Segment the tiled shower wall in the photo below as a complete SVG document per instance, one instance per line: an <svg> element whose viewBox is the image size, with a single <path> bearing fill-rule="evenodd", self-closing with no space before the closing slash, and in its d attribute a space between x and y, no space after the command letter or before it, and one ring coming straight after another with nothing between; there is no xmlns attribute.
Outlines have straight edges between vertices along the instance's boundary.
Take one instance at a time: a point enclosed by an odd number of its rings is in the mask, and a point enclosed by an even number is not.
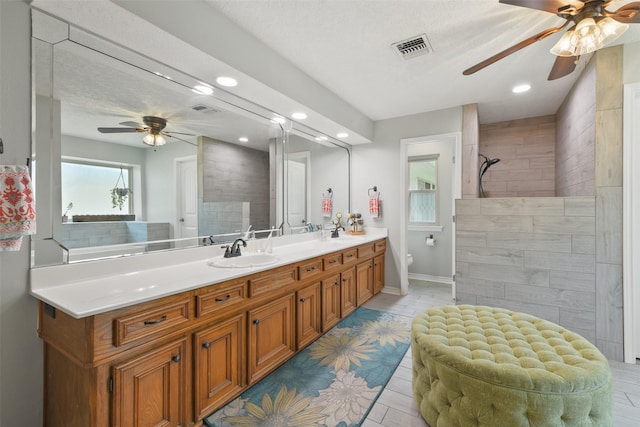
<svg viewBox="0 0 640 427"><path fill-rule="evenodd" d="M457 303L495 306L531 314L556 323L582 335L596 345L596 330L595 197L590 197L553 198L464 199L456 201L456 287Z"/></svg>
<svg viewBox="0 0 640 427"><path fill-rule="evenodd" d="M490 167L482 179L485 197L555 197L555 174L556 124L554 115L543 116L488 124L481 124L479 128L479 153L491 158L501 158L500 162ZM483 162L481 157L477 163Z"/></svg>

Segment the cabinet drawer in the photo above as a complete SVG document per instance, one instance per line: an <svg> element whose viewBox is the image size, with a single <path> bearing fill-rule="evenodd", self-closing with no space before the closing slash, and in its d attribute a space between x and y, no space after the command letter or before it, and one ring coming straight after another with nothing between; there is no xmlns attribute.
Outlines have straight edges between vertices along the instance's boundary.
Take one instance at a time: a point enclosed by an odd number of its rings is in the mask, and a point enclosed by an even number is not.
<svg viewBox="0 0 640 427"><path fill-rule="evenodd" d="M321 272L322 272L323 261L321 258L316 260L299 265L298 270L298 274L299 280L304 280L309 277L311 277Z"/></svg>
<svg viewBox="0 0 640 427"><path fill-rule="evenodd" d="M177 302L145 310L140 312L114 319L114 326L113 343L116 347L133 342L137 340L151 336L188 321L190 316L190 300L188 298Z"/></svg>
<svg viewBox="0 0 640 427"><path fill-rule="evenodd" d="M376 253L383 252L386 250L386 246L387 244L386 240L380 240L382 241L377 241L374 243L375 247L375 251Z"/></svg>
<svg viewBox="0 0 640 427"><path fill-rule="evenodd" d="M342 252L343 256L343 262L344 264L348 264L357 260L357 256L358 252L357 253L357 248L353 248L345 250Z"/></svg>
<svg viewBox="0 0 640 427"><path fill-rule="evenodd" d="M323 267L324 271L331 271L335 269L339 269L342 265L342 253L335 253L327 255L323 258Z"/></svg>
<svg viewBox="0 0 640 427"><path fill-rule="evenodd" d="M202 316L234 305L240 303L246 299L246 294L245 281L239 281L220 288L214 288L209 291L196 296L196 316Z"/></svg>
<svg viewBox="0 0 640 427"><path fill-rule="evenodd" d="M375 246L374 242L369 244L363 245L358 247L358 258L362 258L366 257L371 256L375 253Z"/></svg>
<svg viewBox="0 0 640 427"><path fill-rule="evenodd" d="M296 280L295 272L295 268L283 270L282 271L270 272L264 276L249 280L249 296L251 297L282 288L283 287L293 284Z"/></svg>

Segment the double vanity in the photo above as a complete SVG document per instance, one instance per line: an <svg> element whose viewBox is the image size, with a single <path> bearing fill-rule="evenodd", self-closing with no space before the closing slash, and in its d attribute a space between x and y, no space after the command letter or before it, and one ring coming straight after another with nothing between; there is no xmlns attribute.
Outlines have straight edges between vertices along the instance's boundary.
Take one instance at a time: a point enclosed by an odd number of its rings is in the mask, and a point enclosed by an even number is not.
<svg viewBox="0 0 640 427"><path fill-rule="evenodd" d="M387 230L373 228L364 235L321 239L319 232L276 238L271 253L243 253L240 257L224 258L222 247L211 246L67 265L31 269L32 295L39 299L39 333L44 342L45 378L45 426L88 427L165 425L170 426L200 426L204 418L234 398L323 334L382 289Z"/></svg>

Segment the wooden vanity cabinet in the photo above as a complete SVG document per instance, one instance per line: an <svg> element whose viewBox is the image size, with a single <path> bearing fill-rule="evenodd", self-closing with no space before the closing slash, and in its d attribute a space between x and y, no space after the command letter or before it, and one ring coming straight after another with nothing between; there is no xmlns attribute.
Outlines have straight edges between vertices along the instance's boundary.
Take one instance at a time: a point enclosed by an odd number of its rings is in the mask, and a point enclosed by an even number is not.
<svg viewBox="0 0 640 427"><path fill-rule="evenodd" d="M370 299L374 294L373 267L373 260L370 259L366 261L357 264L356 269L357 297L356 295L357 306L360 306Z"/></svg>
<svg viewBox="0 0 640 427"><path fill-rule="evenodd" d="M377 241L284 266L100 314L77 319L44 303L39 303L39 333L44 342L44 418L46 427L121 427L136 426L201 427L204 419L315 340L379 291L383 285L385 238Z"/></svg>
<svg viewBox="0 0 640 427"><path fill-rule="evenodd" d="M322 332L325 332L332 328L341 318L341 274L336 274L321 281L321 296L322 300L321 305L321 316Z"/></svg>
<svg viewBox="0 0 640 427"><path fill-rule="evenodd" d="M122 427L155 426L169 426L174 427L186 425L186 417L187 395L186 390L188 367L187 339L179 340L122 362L113 365L112 370L113 416L113 426Z"/></svg>
<svg viewBox="0 0 640 427"><path fill-rule="evenodd" d="M249 323L248 374L249 384L253 384L296 353L295 330L295 293L280 298L261 307L249 311L248 317Z"/></svg>
<svg viewBox="0 0 640 427"><path fill-rule="evenodd" d="M297 349L298 351L310 344L322 334L321 313L321 282L317 281L297 292L296 311L296 316L297 322L296 326L297 336Z"/></svg>
<svg viewBox="0 0 640 427"><path fill-rule="evenodd" d="M193 341L194 369L194 394L195 414L198 420L210 414L217 408L240 393L247 384L244 366L246 366L246 314L243 312L228 319L205 328L195 333Z"/></svg>
<svg viewBox="0 0 640 427"><path fill-rule="evenodd" d="M356 271L356 267L351 267L341 273L341 319L352 313L357 307L357 294Z"/></svg>
<svg viewBox="0 0 640 427"><path fill-rule="evenodd" d="M373 284L374 294L378 294L382 290L384 286L385 264L384 254L377 256L373 259Z"/></svg>

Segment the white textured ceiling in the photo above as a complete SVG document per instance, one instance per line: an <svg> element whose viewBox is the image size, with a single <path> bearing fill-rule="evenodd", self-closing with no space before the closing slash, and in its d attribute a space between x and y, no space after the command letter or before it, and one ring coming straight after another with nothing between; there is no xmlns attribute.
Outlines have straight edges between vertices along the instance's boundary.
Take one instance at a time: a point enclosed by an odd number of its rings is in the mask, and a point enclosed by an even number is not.
<svg viewBox="0 0 640 427"><path fill-rule="evenodd" d="M373 120L379 120L474 103L478 103L481 122L486 123L555 113L560 104L583 69L585 60L568 76L549 82L547 78L555 57L548 51L561 35L557 34L530 46L470 76L462 76L463 70L512 45L544 29L562 24L564 20L552 14L515 6L501 4L495 0L209 0L210 4L230 19ZM426 34L434 52L405 62L393 51L391 44L421 34ZM634 24L615 44L640 41L640 24ZM518 83L528 83L533 87L528 94L512 95L511 88ZM630 1L621 0L611 5L608 9L613 10Z"/></svg>

